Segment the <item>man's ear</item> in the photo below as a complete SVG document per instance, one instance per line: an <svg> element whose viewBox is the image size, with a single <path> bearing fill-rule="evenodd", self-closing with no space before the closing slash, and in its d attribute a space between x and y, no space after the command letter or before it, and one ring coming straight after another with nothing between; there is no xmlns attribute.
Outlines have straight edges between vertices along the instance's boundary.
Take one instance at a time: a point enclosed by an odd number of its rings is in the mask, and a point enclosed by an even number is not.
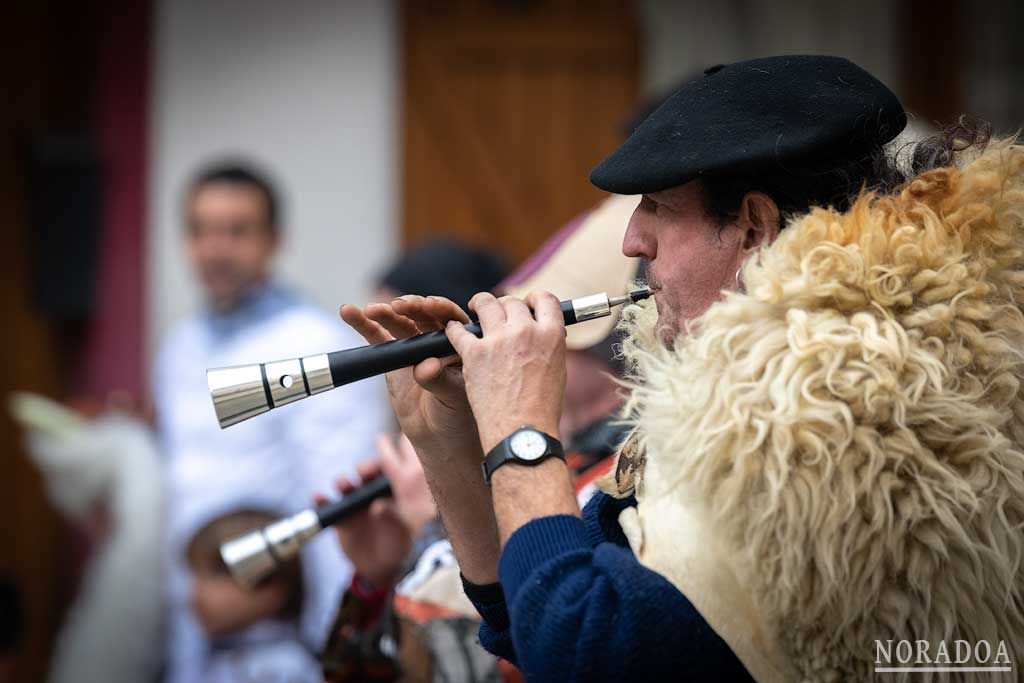
<svg viewBox="0 0 1024 683"><path fill-rule="evenodd" d="M779 209L775 202L767 195L761 192L747 192L741 201L738 224L744 230L743 247L745 251L752 251L772 243L779 234L781 217Z"/></svg>

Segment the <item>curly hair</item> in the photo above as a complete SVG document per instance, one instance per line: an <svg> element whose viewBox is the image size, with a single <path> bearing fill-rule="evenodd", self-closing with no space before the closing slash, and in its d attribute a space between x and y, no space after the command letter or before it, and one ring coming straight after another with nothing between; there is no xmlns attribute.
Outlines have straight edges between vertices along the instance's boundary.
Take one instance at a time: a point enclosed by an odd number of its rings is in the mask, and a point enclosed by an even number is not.
<svg viewBox="0 0 1024 683"><path fill-rule="evenodd" d="M670 349L661 344L648 318L651 306L632 306L624 313L630 335L624 348L641 375L631 398L647 459L637 491L642 534L640 561L683 584L696 574L679 549L686 541L678 530L691 519L709 519L709 542L697 552L712 554L739 577L765 627L804 680L869 680L879 639L923 641L935 652L940 641L1005 642L1015 663L1024 659L1024 190L1024 148L1011 140L994 142L980 155L976 138L957 128L919 147L918 163L948 165L921 173L890 194L861 193L845 212L820 207L792 222L774 243L743 267L747 293L729 293L695 321ZM708 599L683 585L681 589L705 615ZM724 627L751 628L752 620L725 620ZM962 680L953 672L931 680ZM730 644L742 638L719 631Z"/></svg>
<svg viewBox="0 0 1024 683"><path fill-rule="evenodd" d="M864 190L880 194L892 193L911 177L931 169L954 165L962 153L972 150L980 154L991 139L991 126L986 122L964 116L955 124L919 141L878 147L857 158L815 160L796 167L774 168L768 171L702 177L706 213L721 227L736 219L741 200L750 191L762 192L772 198L784 216L802 215L817 206L846 211L855 197ZM897 160L912 147L907 166L903 169Z"/></svg>

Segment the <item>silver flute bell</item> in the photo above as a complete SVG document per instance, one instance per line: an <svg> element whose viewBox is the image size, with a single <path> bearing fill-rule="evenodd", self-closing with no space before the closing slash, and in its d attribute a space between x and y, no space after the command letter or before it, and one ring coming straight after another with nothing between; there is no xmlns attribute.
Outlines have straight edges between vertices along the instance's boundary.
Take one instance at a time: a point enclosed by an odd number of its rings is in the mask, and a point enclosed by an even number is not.
<svg viewBox="0 0 1024 683"><path fill-rule="evenodd" d="M262 579L274 573L279 566L297 556L302 546L322 529L317 513L312 509L301 512L227 542L220 547L221 557L233 577L243 585L254 588Z"/></svg>
<svg viewBox="0 0 1024 683"><path fill-rule="evenodd" d="M276 361L263 364L242 365L207 370L208 385L220 427L225 428L273 409L333 388L327 353L312 356Z"/></svg>

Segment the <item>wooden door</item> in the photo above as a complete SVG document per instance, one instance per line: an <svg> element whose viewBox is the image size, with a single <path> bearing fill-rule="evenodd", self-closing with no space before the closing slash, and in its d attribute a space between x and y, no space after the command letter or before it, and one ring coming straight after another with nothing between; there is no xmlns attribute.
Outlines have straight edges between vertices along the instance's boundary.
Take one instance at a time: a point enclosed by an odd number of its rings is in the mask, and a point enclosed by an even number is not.
<svg viewBox="0 0 1024 683"><path fill-rule="evenodd" d="M638 88L638 52L636 23L628 0L457 0L446 2L407 0L403 6L403 236L408 244L432 235L446 234L490 246L516 265L571 217L595 204L603 194L588 183L589 171L621 141L621 127L634 105Z"/></svg>

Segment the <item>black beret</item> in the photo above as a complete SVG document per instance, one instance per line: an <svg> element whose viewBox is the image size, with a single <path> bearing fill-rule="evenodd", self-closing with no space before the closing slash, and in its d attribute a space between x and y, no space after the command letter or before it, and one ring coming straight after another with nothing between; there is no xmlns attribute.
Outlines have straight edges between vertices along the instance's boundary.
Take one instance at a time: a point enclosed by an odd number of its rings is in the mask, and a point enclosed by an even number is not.
<svg viewBox="0 0 1024 683"><path fill-rule="evenodd" d="M590 173L593 185L618 195L651 193L682 185L700 176L738 172L746 173L791 167L796 163L858 158L896 137L906 125L906 115L896 95L877 79L848 60L839 57L799 55L764 58L711 67L701 77L683 86L639 125L630 137Z"/></svg>

